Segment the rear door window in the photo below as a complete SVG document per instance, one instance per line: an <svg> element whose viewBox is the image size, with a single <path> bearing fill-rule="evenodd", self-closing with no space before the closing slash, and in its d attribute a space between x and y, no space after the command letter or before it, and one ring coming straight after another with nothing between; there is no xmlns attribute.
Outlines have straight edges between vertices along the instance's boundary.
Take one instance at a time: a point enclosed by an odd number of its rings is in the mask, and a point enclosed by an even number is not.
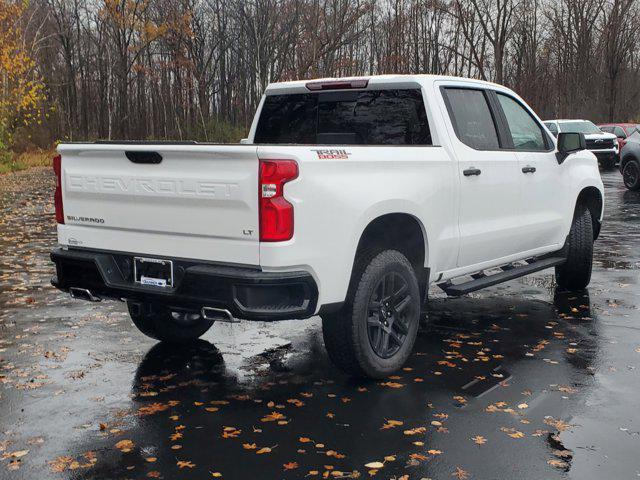
<svg viewBox="0 0 640 480"><path fill-rule="evenodd" d="M445 88L447 106L457 137L465 144L477 150L496 150L500 149L496 125L488 103L487 97L484 90L459 88Z"/></svg>
<svg viewBox="0 0 640 480"><path fill-rule="evenodd" d="M258 123L254 141L261 144L339 144L362 145L431 145L432 141L421 90L417 89L404 89L348 91L279 95L268 95L265 99Z"/></svg>

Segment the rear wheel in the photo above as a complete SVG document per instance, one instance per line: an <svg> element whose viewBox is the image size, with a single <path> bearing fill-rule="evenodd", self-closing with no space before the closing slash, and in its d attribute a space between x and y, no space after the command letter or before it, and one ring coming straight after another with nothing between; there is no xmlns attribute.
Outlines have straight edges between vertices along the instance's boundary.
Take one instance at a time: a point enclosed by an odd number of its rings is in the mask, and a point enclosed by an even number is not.
<svg viewBox="0 0 640 480"><path fill-rule="evenodd" d="M387 250L375 255L363 255L356 265L348 298L342 310L338 313L323 315L323 334L326 348L332 361L343 370L353 375L380 378L387 376L402 367L412 351L418 329L420 310L420 297L417 277L413 268L405 256L394 250Z"/></svg>
<svg viewBox="0 0 640 480"><path fill-rule="evenodd" d="M154 339L170 343L186 343L201 337L213 325L213 321L204 319L199 313L186 311L174 311L164 306L160 305L142 302L142 303L128 301L127 304L132 321L141 332Z"/></svg>
<svg viewBox="0 0 640 480"><path fill-rule="evenodd" d="M630 190L635 191L640 190L640 164L636 159L631 159L626 162L623 168L622 173L623 180L626 187Z"/></svg>
<svg viewBox="0 0 640 480"><path fill-rule="evenodd" d="M567 255L566 262L556 267L556 282L561 288L569 290L582 290L587 287L590 281L592 268L593 246L593 225L590 211L584 205L579 205L576 211L568 238Z"/></svg>

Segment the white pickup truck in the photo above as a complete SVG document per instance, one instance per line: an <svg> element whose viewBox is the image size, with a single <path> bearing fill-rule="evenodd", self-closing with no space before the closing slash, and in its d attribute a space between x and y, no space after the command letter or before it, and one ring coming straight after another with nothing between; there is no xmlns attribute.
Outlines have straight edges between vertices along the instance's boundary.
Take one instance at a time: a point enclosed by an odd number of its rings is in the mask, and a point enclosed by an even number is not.
<svg viewBox="0 0 640 480"><path fill-rule="evenodd" d="M603 188L595 156L586 149L583 133L560 133L556 141L532 110L513 91L496 84L461 78L421 75L391 76L274 83L267 88L247 137L240 146L193 143L61 143L53 165L58 181L55 197L59 247L50 254L58 270L51 283L75 297L95 301L105 298L126 300L134 324L149 337L170 342L188 341L203 335L214 321L300 319L321 315L326 348L334 363L351 374L382 378L401 367L411 352L429 285L435 283L453 297L554 266L559 287L583 290L590 282L593 244L599 233L603 212Z"/></svg>

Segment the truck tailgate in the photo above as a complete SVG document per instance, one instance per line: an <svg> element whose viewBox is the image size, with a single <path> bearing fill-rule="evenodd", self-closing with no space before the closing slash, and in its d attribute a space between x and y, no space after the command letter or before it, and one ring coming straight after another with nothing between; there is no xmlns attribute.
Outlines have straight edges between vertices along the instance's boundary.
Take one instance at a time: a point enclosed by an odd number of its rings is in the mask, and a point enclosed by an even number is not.
<svg viewBox="0 0 640 480"><path fill-rule="evenodd" d="M63 144L57 149L62 156L62 186L65 224L58 227L60 244L77 247L185 258L254 265L259 265L258 196L258 160L255 146L210 145L84 144ZM146 152L156 152L163 159L158 163L147 163L151 157Z"/></svg>

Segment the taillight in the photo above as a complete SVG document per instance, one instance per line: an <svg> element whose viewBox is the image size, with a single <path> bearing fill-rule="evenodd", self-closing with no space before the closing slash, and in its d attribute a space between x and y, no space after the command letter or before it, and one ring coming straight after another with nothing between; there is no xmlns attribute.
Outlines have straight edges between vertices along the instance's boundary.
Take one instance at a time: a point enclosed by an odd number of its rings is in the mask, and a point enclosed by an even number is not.
<svg viewBox="0 0 640 480"><path fill-rule="evenodd" d="M54 195L54 199L56 220L58 224L64 224L64 216L62 194L61 167L61 155L56 155L53 159L53 168L56 178L56 186Z"/></svg>
<svg viewBox="0 0 640 480"><path fill-rule="evenodd" d="M298 164L292 160L260 160L259 167L259 207L260 241L267 242L285 241L292 238L294 231L294 206L284 198L283 193L285 183L298 177Z"/></svg>

